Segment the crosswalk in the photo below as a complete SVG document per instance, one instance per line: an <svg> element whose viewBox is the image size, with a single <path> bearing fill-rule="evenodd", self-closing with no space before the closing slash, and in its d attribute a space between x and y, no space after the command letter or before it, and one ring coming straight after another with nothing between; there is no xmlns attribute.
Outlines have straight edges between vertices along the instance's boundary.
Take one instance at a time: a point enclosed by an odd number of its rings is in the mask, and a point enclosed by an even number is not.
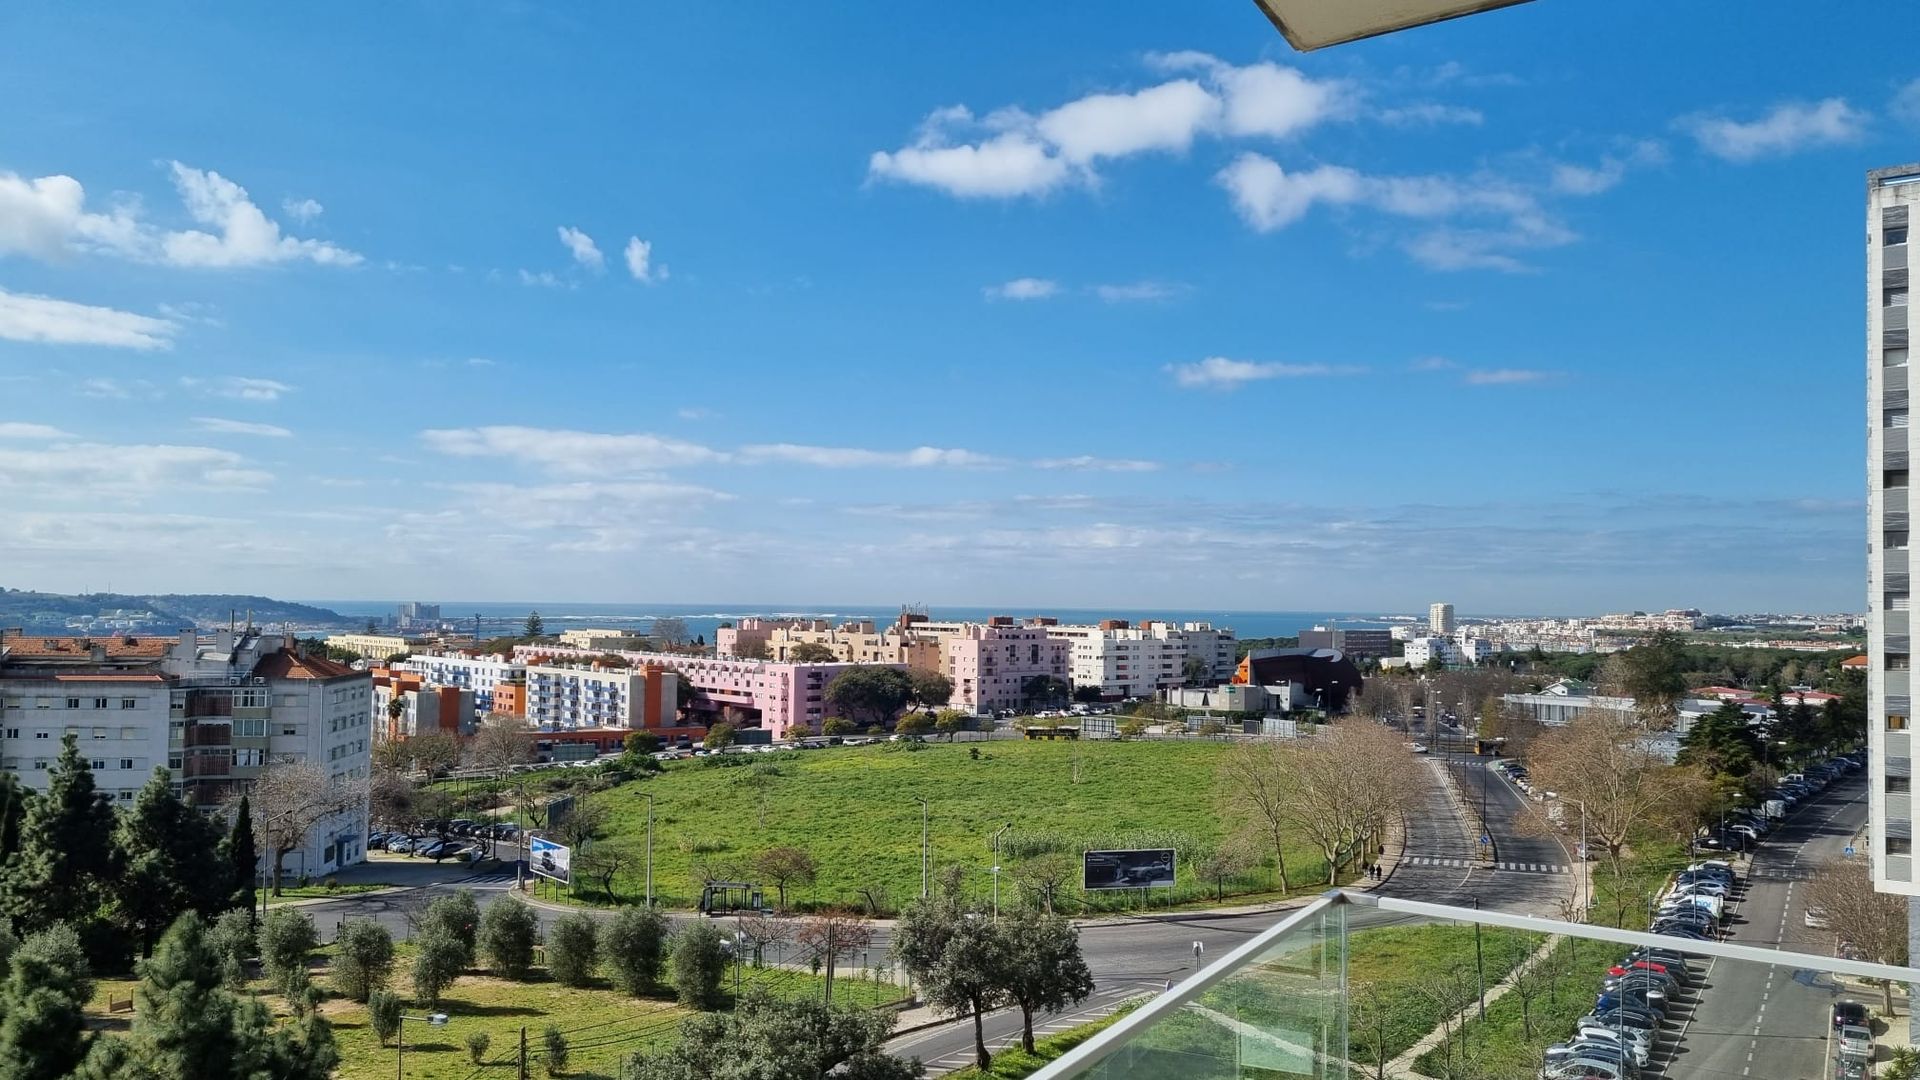
<svg viewBox="0 0 1920 1080"><path fill-rule="evenodd" d="M1450 858L1426 856L1409 856L1402 859L1403 865L1440 867L1457 869L1486 868L1488 864L1476 859ZM1490 867L1497 871L1532 873L1563 874L1571 872L1567 865L1532 862L1502 862L1494 862Z"/></svg>
<svg viewBox="0 0 1920 1080"><path fill-rule="evenodd" d="M515 881L516 877L515 871L510 868L483 872L461 879L459 884L486 884Z"/></svg>

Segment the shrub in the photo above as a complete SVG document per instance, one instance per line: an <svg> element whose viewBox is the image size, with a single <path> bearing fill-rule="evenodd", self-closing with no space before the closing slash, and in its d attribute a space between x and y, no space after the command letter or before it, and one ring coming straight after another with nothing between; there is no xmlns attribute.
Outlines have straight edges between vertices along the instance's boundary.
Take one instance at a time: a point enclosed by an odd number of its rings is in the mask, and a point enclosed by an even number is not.
<svg viewBox="0 0 1920 1080"><path fill-rule="evenodd" d="M485 1031L475 1031L467 1034L465 1038L465 1044L469 1052L472 1063L480 1066L490 1046L490 1036Z"/></svg>
<svg viewBox="0 0 1920 1080"><path fill-rule="evenodd" d="M312 921L298 911L283 908L271 912L261 921L258 940L259 955L267 977L276 986L284 985L287 972L294 969L305 971L309 955L319 943Z"/></svg>
<svg viewBox="0 0 1920 1080"><path fill-rule="evenodd" d="M279 985L281 994L288 1004L291 1014L297 1019L305 1019L318 1005L320 998L319 990L312 985L310 975L305 967L286 970Z"/></svg>
<svg viewBox="0 0 1920 1080"><path fill-rule="evenodd" d="M394 949L391 933L370 919L350 921L340 928L332 968L332 980L337 990L352 1000L365 1002L373 990L385 984L390 974L394 958Z"/></svg>
<svg viewBox="0 0 1920 1080"><path fill-rule="evenodd" d="M473 964L475 940L480 917L479 909L473 893L470 889L461 889L452 894L434 899L427 907L421 922L422 936L438 931L461 945L461 968L469 967Z"/></svg>
<svg viewBox="0 0 1920 1080"><path fill-rule="evenodd" d="M397 995L385 989L376 989L369 996L368 1002L369 1024L383 1046L387 1045L398 1031L401 1021L401 1003Z"/></svg>
<svg viewBox="0 0 1920 1080"><path fill-rule="evenodd" d="M544 1031L545 1067L548 1076L559 1076L566 1068L569 1051L568 1040L557 1025L549 1024Z"/></svg>
<svg viewBox="0 0 1920 1080"><path fill-rule="evenodd" d="M597 962L597 923L585 913L576 912L562 916L549 929L546 949L547 967L554 980L565 986L579 988L591 983Z"/></svg>
<svg viewBox="0 0 1920 1080"><path fill-rule="evenodd" d="M515 980L524 980L533 965L538 923L536 913L526 904L508 895L491 905L482 916L478 937L479 948L496 975Z"/></svg>
<svg viewBox="0 0 1920 1080"><path fill-rule="evenodd" d="M688 925L674 935L671 954L674 981L680 1004L703 1010L715 1009L720 1001L720 989L728 957L721 932L709 922L695 922Z"/></svg>
<svg viewBox="0 0 1920 1080"><path fill-rule="evenodd" d="M622 908L602 929L600 953L614 984L624 992L637 997L658 987L662 971L668 927L665 918L659 912L637 907Z"/></svg>
<svg viewBox="0 0 1920 1080"><path fill-rule="evenodd" d="M247 981L247 961L255 952L255 936L251 911L242 909L228 911L221 914L207 933L207 943L214 951L219 961L222 982L230 989L241 989Z"/></svg>
<svg viewBox="0 0 1920 1080"><path fill-rule="evenodd" d="M466 946L442 930L434 929L418 939L413 975L416 1000L423 1006L432 1007L438 1005L442 992L456 980L466 967L464 959L471 946Z"/></svg>

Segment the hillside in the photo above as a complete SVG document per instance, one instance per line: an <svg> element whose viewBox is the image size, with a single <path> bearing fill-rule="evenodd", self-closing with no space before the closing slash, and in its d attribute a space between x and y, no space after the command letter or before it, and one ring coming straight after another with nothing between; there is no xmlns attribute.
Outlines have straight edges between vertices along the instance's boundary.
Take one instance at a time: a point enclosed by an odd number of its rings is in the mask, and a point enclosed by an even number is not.
<svg viewBox="0 0 1920 1080"><path fill-rule="evenodd" d="M0 627L16 627L37 632L132 630L159 632L226 624L236 611L243 621L250 610L256 624L293 622L303 626L354 625L355 621L330 610L261 596L230 594L136 594L102 593L70 595L0 587Z"/></svg>

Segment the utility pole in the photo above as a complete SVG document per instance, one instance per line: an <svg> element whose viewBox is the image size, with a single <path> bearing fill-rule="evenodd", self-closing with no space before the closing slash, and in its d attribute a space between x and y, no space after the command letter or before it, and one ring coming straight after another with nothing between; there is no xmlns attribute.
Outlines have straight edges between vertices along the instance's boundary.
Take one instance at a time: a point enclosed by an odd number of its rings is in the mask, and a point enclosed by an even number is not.
<svg viewBox="0 0 1920 1080"><path fill-rule="evenodd" d="M928 898L930 894L930 850L929 837L930 805L927 799L919 796L923 809L923 832L921 849L922 861L922 899Z"/></svg>
<svg viewBox="0 0 1920 1080"><path fill-rule="evenodd" d="M830 916L826 921L826 953L825 1000L826 1004L831 1005L835 962L834 922Z"/></svg>
<svg viewBox="0 0 1920 1080"><path fill-rule="evenodd" d="M1480 1022L1482 1026L1482 1040L1484 1046L1486 1017L1485 1008L1486 994L1484 976L1484 958L1482 948L1481 923L1476 919L1474 926L1474 933L1476 957L1476 978L1478 989L1478 1009ZM1477 895L1474 899L1474 911L1479 909L1479 900Z"/></svg>
<svg viewBox="0 0 1920 1080"><path fill-rule="evenodd" d="M994 862L991 870L993 882L993 917L996 924L999 916L999 881L1001 870L999 853L1001 836L1013 827L1012 823L1008 823L994 833L993 840Z"/></svg>
<svg viewBox="0 0 1920 1080"><path fill-rule="evenodd" d="M645 796L648 803L646 846L646 905L649 910L653 909L654 902L653 879L653 839L654 817L654 796L648 792Z"/></svg>
<svg viewBox="0 0 1920 1080"><path fill-rule="evenodd" d="M527 1027L522 1024L520 1031L518 1057L518 1080L529 1080L527 1064Z"/></svg>

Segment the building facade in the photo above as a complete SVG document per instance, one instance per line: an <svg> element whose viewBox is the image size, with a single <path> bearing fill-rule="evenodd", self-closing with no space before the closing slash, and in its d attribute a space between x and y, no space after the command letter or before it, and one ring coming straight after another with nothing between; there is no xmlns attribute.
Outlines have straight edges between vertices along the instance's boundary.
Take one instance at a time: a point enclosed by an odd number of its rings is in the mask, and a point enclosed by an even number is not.
<svg viewBox="0 0 1920 1080"><path fill-rule="evenodd" d="M1186 662L1192 656L1206 665L1205 682L1223 683L1234 677L1236 648L1233 631L1197 622L1175 625L1154 620L1136 628L1124 620L1109 620L1093 625L1062 625L1040 622L1049 636L1070 643L1069 677L1074 687L1098 686L1105 698L1147 697L1167 688L1187 685Z"/></svg>
<svg viewBox="0 0 1920 1080"><path fill-rule="evenodd" d="M428 651L414 654L396 666L401 670L419 674L427 685L452 687L471 691L475 720L493 710L495 691L503 683L525 682L524 666L505 656L495 655L477 655L460 652Z"/></svg>
<svg viewBox="0 0 1920 1080"><path fill-rule="evenodd" d="M1429 610L1428 629L1431 636L1450 637L1456 629L1453 604L1449 603L1432 603Z"/></svg>
<svg viewBox="0 0 1920 1080"><path fill-rule="evenodd" d="M630 631L600 628L580 628L563 631L560 635L561 643L570 647L600 651L616 651L643 648L647 643L647 639Z"/></svg>
<svg viewBox="0 0 1920 1080"><path fill-rule="evenodd" d="M29 637L10 629L0 633L0 768L16 774L27 787L43 791L64 735L72 734L95 772L97 787L117 803L130 803L156 766L167 766L176 790L199 806L212 807L250 787L274 762L312 762L339 783L355 787L368 777L372 736L370 676L321 657L299 655L281 635L228 631L202 637L189 630L175 637L98 639ZM364 792L356 806L318 825L284 863L288 874L320 874L363 860L367 814Z"/></svg>
<svg viewBox="0 0 1920 1080"><path fill-rule="evenodd" d="M1049 636L1046 628L972 624L962 632L944 639L945 659L942 668L954 684L949 706L976 714L1019 710L1028 704L1027 684L1041 675L1068 684L1070 647L1067 641Z"/></svg>
<svg viewBox="0 0 1920 1080"><path fill-rule="evenodd" d="M427 644L427 639L421 637L356 633L330 635L324 640L327 646L346 652L352 652L370 660L383 661L395 655L411 652Z"/></svg>
<svg viewBox="0 0 1920 1080"><path fill-rule="evenodd" d="M1398 643L1391 628L1349 628L1317 626L1298 633L1298 647L1314 649L1336 649L1350 656L1377 659L1399 654Z"/></svg>
<svg viewBox="0 0 1920 1080"><path fill-rule="evenodd" d="M1869 834L1873 845L1871 864L1876 888L1911 896L1920 893L1913 867L1912 741L1909 533L1910 526L1908 232L1915 205L1920 205L1920 163L1868 173L1866 230L1868 435L1867 439L1868 547Z"/></svg>

